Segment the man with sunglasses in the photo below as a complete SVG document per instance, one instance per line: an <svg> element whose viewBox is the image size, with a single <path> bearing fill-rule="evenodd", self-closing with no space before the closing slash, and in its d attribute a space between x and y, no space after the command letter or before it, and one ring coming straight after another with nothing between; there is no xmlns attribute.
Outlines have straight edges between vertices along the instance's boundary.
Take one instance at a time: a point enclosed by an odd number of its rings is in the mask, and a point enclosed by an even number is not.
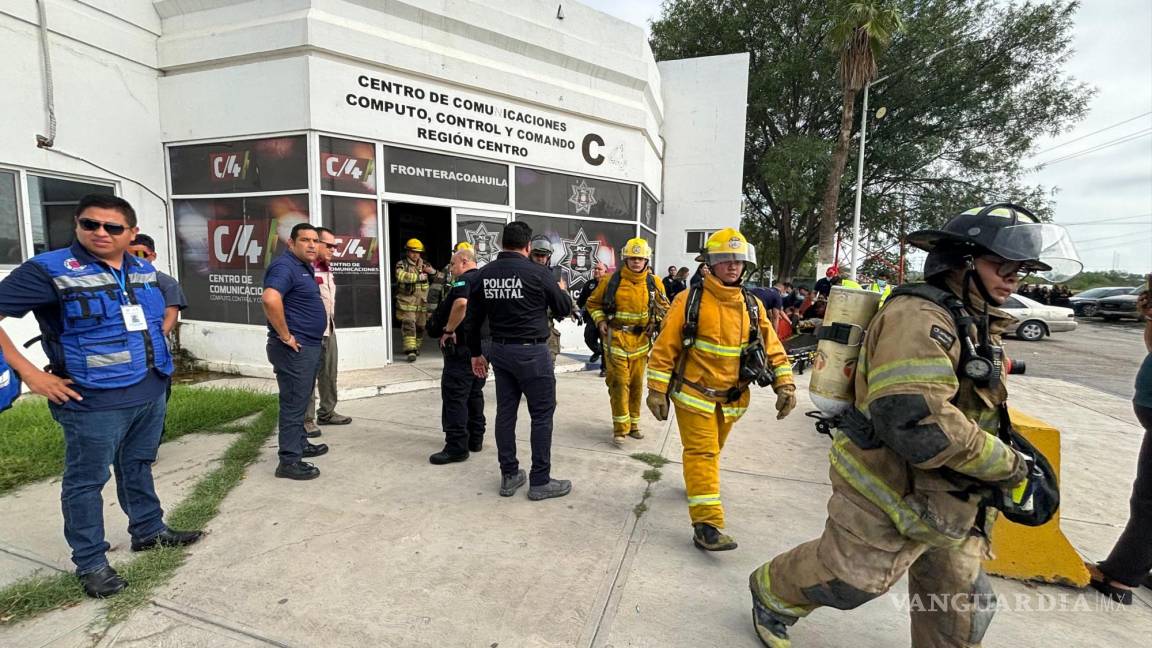
<svg viewBox="0 0 1152 648"><path fill-rule="evenodd" d="M76 240L70 247L39 254L15 269L0 285L0 317L22 317L32 311L41 328L43 349L50 362L43 372L20 353L20 349L1 328L0 345L7 360L31 392L47 397L52 417L64 428L65 460L61 499L65 533L82 586L88 596L101 598L115 595L127 585L106 561L102 490L108 480L110 464L115 472L120 507L128 517L132 551L191 544L201 538L201 531L177 531L167 528L151 475L166 415L165 394L174 363L162 336L165 302L154 267L146 260L127 253L137 229L136 212L127 201L113 195L93 194L82 197L76 210Z"/></svg>
<svg viewBox="0 0 1152 648"><path fill-rule="evenodd" d="M178 281L166 273L157 270L157 283L164 296L165 302L165 313L162 328L166 336L170 334L178 320L180 313L188 307L186 298ZM132 255L146 260L154 264L157 258L154 240L151 236L140 233L132 241L128 250Z"/></svg>
<svg viewBox="0 0 1152 648"><path fill-rule="evenodd" d="M766 647L790 647L789 627L821 606L849 610L879 597L907 573L911 615L911 644L919 648L979 646L997 605L981 561L990 552L989 536L998 511L1014 521L1035 525L1051 517L1058 503L1054 474L1041 455L1011 433L1000 336L1012 319L1001 307L1028 272L1046 272L1053 281L1074 276L1081 267L1064 229L1041 222L1024 207L1003 203L967 210L940 228L910 233L908 242L929 253L924 268L925 284L900 286L868 324L855 378L855 405L839 420L830 454L832 494L827 506L829 515L822 536L777 556L750 574L755 632Z"/></svg>
<svg viewBox="0 0 1152 648"><path fill-rule="evenodd" d="M344 425L352 423L352 418L335 412L337 399L338 349L334 324L336 289L333 271L330 266L336 248L336 237L330 229L317 226L316 231L319 238L316 258L313 264L317 283L326 314L326 327L322 340L316 386L309 398L305 416L305 430L307 438L314 438L322 435L318 425ZM316 406L316 395L319 391L319 413Z"/></svg>

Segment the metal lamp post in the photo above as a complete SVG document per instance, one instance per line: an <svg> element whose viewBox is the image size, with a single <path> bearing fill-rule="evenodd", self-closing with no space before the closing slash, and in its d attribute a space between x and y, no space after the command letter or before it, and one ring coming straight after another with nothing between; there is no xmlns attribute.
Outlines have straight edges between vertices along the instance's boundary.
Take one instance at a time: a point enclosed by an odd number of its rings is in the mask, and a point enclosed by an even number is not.
<svg viewBox="0 0 1152 648"><path fill-rule="evenodd" d="M851 260L850 279L857 280L860 240L860 227L863 177L870 88L913 66L930 63L935 57L965 43L958 43L932 53L922 60L913 62L894 72L877 79L865 85L863 97L860 130L860 135L852 231L853 241Z"/></svg>

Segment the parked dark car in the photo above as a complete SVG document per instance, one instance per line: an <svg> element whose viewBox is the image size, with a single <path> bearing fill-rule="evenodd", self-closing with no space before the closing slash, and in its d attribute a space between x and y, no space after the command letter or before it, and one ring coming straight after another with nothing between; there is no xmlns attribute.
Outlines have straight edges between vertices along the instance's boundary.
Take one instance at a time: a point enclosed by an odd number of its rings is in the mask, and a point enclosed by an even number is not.
<svg viewBox="0 0 1152 648"><path fill-rule="evenodd" d="M1142 286L1130 289L1128 293L1100 299L1098 303L1098 314L1106 320L1113 321L1123 318L1144 319L1137 309L1136 304L1139 294L1146 289Z"/></svg>
<svg viewBox="0 0 1152 648"><path fill-rule="evenodd" d="M1132 287L1097 287L1079 293L1073 296L1069 299L1070 305L1078 316L1092 317L1098 314L1098 301L1103 298L1125 294L1131 291Z"/></svg>

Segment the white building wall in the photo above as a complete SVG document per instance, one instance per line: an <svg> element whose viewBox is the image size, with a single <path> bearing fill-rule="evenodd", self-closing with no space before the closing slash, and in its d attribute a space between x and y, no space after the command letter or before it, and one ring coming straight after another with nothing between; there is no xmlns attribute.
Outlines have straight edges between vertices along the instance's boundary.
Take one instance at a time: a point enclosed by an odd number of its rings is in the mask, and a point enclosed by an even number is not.
<svg viewBox="0 0 1152 648"><path fill-rule="evenodd" d="M749 57L742 53L730 55L662 62L658 64L663 87L664 109L663 133L666 143L664 166L665 198L660 223L656 267L662 275L666 267L672 265L695 268L695 252L685 251L685 231L739 227L741 216L742 185Z"/></svg>
<svg viewBox="0 0 1152 648"><path fill-rule="evenodd" d="M157 266L170 271L175 258L168 246L167 216L163 203L138 185L143 184L162 196L166 195L157 97L156 44L160 29L160 20L148 0L46 0L57 131L54 148L93 162L133 181L122 179L89 164L36 147L35 135L48 133L38 15L35 0L5 0L0 5L0 119L0 166L112 183L137 210L142 231L155 237L160 255ZM4 320L3 327L18 344L39 334L35 319L30 315L18 320ZM42 366L46 361L38 345L25 352L33 362Z"/></svg>

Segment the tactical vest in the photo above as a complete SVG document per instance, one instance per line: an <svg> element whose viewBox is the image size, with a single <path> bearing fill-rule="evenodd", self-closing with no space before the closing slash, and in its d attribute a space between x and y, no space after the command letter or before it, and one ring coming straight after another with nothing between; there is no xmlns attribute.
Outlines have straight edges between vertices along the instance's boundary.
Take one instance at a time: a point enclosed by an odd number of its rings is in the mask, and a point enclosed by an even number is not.
<svg viewBox="0 0 1152 648"><path fill-rule="evenodd" d="M165 341L162 326L166 302L158 286L156 271L150 263L136 257L127 257L122 270L123 290L117 274L100 263L81 264L68 247L39 255L30 260L44 270L52 280L59 302L63 330L58 335L44 329L42 343L54 374L69 378L82 387L93 389L123 388L139 383L153 368L168 376L173 373L173 360ZM121 307L134 304L142 306L147 324L146 330L128 331Z"/></svg>

